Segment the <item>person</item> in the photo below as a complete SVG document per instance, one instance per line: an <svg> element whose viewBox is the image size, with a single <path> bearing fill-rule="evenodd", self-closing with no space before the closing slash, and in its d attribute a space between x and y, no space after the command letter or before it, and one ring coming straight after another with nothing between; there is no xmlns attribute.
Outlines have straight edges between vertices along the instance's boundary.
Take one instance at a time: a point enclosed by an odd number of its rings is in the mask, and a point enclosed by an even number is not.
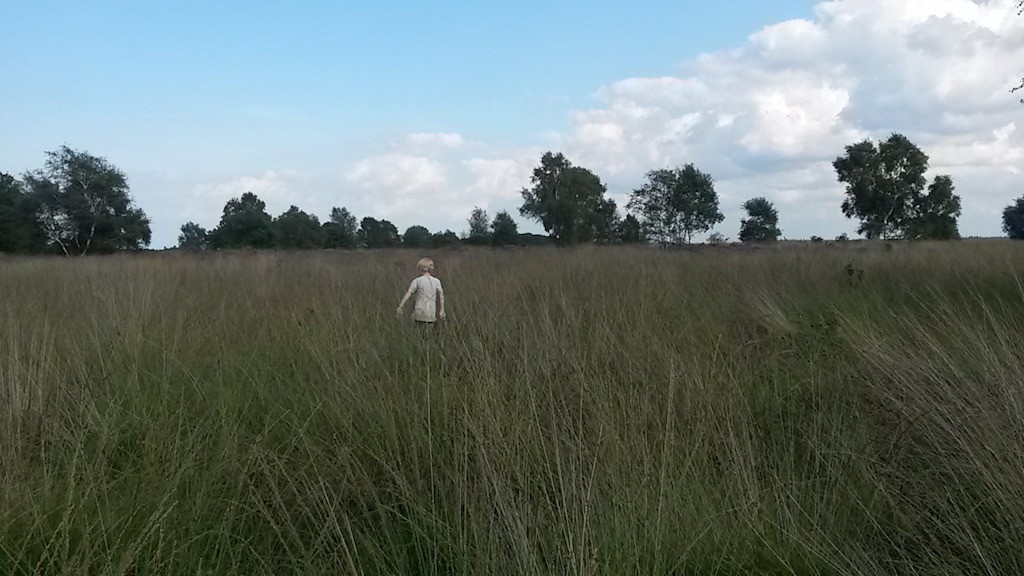
<svg viewBox="0 0 1024 576"><path fill-rule="evenodd" d="M405 305L409 299L415 296L412 318L418 325L431 327L437 319L444 320L446 316L444 294L441 281L432 275L434 264L430 258L422 258L416 263L421 275L414 279L398 306L397 315L401 316L404 312Z"/></svg>

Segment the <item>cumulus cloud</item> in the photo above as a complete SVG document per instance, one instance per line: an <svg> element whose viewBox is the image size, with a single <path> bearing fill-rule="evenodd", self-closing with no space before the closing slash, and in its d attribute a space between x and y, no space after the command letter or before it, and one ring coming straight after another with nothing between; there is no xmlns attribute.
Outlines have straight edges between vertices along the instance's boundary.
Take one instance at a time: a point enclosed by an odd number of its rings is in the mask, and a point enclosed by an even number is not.
<svg viewBox="0 0 1024 576"><path fill-rule="evenodd" d="M310 193L310 177L294 171L279 171L269 170L258 176L240 176L221 182L197 184L185 201L185 219L200 222L209 222L211 226L215 226L227 201L250 191L266 203L268 213L275 215L285 212L291 205L296 205L305 210L310 210L309 204L315 199L315 195Z"/></svg>
<svg viewBox="0 0 1024 576"><path fill-rule="evenodd" d="M1013 121L1021 112L1020 104L1007 91L1019 80L1020 62L1024 62L1024 27L1010 0L834 0L817 5L814 18L793 20L771 25L751 35L746 44L731 50L703 55L686 64L679 77L631 78L603 87L596 94L601 106L573 112L564 139L568 153L604 176L622 192L642 181L645 170L691 162L716 176L729 226L738 227L739 205L750 196L765 195L779 203L784 223L794 235L824 234L826 230L847 231L855 227L840 216L841 190L829 162L843 153L844 146L865 138L881 139L896 131L906 134L930 155L933 173L952 173L966 205L960 229L967 234L998 234L998 225L990 216L1020 191L1000 174L1019 174L1024 168L1024 140ZM979 185L984 174L990 176L988 185Z"/></svg>
<svg viewBox="0 0 1024 576"><path fill-rule="evenodd" d="M341 177L330 180L277 171L196 187L192 206L218 214L226 199L252 189L278 211L301 201L325 211L332 205L345 205L358 214L392 219L399 228L414 224L461 230L473 205L516 213L520 189L528 184L532 169L546 149L566 152L571 160L600 174L620 207L648 170L692 162L715 177L727 220L718 229L735 238L744 199L764 195L778 204L785 237L832 236L857 228L841 214L842 189L830 164L848 145L865 138L883 139L893 132L903 132L931 156L931 174L951 173L965 206L960 228L963 234L999 235L999 211L1020 193L1020 175L1024 170L1024 134L1018 122L1024 107L1008 90L1019 82L1024 60L1024 17L1016 16L1016 0L830 0L817 5L811 18L783 21L753 32L740 47L702 55L682 63L678 74L623 79L595 89L592 107L566 112L566 126L557 127L537 146L513 148L486 141L469 142L456 132L414 132L390 141L383 150L341 164Z"/></svg>
<svg viewBox="0 0 1024 576"><path fill-rule="evenodd" d="M406 136L406 141L410 144L418 146L435 146L445 148L460 148L466 143L461 135L457 133L411 133Z"/></svg>

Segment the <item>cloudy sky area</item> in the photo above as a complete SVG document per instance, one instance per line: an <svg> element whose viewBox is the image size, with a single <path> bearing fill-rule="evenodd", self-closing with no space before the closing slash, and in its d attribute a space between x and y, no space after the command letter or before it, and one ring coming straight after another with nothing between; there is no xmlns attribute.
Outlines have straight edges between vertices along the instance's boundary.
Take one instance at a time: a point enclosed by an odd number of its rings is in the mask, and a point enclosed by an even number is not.
<svg viewBox="0 0 1024 576"><path fill-rule="evenodd" d="M0 171L16 174L42 166L45 152L64 144L105 157L127 173L136 201L152 218L155 248L176 244L179 225L189 220L213 228L227 199L253 190L276 216L294 204L325 219L332 206L347 206L355 215L390 219L401 231L413 224L462 232L472 207L511 211L524 231L541 231L518 216L519 194L544 150L557 150L601 176L621 208L647 170L692 162L714 176L726 220L716 229L735 239L744 199L762 194L777 203L784 237L852 235L857 225L841 215L842 190L830 165L848 143L904 132L932 158L930 174L951 173L964 207L959 229L966 236L1001 236L1000 210L1024 192L1024 106L1010 90L1024 74L1024 16L1017 16L1014 0L796 0L742 3L602 0L585 4L539 0L494 4L464 1L385 6L378 2L183 2L156 7L144 3L7 1L0 5L0 51L6 88L0 92Z"/></svg>

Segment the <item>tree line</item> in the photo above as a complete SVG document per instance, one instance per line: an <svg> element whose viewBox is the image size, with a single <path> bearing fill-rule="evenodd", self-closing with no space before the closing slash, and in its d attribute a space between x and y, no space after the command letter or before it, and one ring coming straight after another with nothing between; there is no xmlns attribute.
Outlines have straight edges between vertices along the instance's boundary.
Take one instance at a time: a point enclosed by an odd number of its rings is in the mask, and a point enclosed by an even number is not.
<svg viewBox="0 0 1024 576"><path fill-rule="evenodd" d="M191 221L181 226L178 247L189 250L256 248L269 249L440 248L459 244L503 246L553 243L557 245L632 243L687 244L724 221L713 177L690 164L646 172L642 185L630 192L624 218L600 178L591 170L574 164L561 153L546 152L532 173L529 185L520 191L519 216L539 223L548 235L520 234L516 220L505 210L491 218L483 208L475 207L467 219L468 230L461 234L448 230L434 232L417 224L401 233L391 221L366 216L359 220L345 207L334 207L325 222L295 206L275 217L267 213L265 203L250 191L226 202L218 225L210 231ZM142 249L151 243L150 220L133 202L124 173L105 159L64 146L46 154L45 167L25 173L21 179L0 172L0 252L84 255ZM842 214L858 221L858 233L869 239L959 239L958 222L962 207L951 176L940 174L927 181L929 157L905 136L895 133L881 143L867 140L852 144L832 164L839 182L845 185ZM737 238L742 242L773 242L781 237L777 207L762 195L745 200ZM1003 210L1003 229L1010 238L1024 239L1024 195ZM726 240L719 231L708 237L712 243Z"/></svg>

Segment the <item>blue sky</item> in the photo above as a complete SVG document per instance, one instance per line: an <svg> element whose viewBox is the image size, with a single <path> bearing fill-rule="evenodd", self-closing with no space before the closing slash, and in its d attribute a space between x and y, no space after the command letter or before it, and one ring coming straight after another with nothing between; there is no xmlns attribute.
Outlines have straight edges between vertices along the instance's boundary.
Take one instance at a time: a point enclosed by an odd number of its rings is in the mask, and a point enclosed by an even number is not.
<svg viewBox="0 0 1024 576"><path fill-rule="evenodd" d="M795 19L825 29L871 12L871 0L821 3L825 11L804 0L729 3L708 1L484 2L413 3L359 2L31 2L7 0L0 6L0 55L6 88L0 94L0 171L17 174L42 165L45 151L66 144L105 157L127 173L136 201L153 219L154 248L174 244L178 226L189 219L214 227L225 199L249 186L266 190L269 211L279 214L291 202L324 218L331 205L348 205L360 216L390 217L401 229L420 222L432 228L465 228L460 211L477 203L492 210L516 207L515 192L496 188L528 178L530 159L546 148L565 148L605 178L620 201L643 172L642 160L624 167L616 163L658 138L650 129L624 124L631 115L595 124L591 117L608 118L633 106L641 117L653 109L660 85L630 79L693 79L725 98L738 89L717 71L763 68L749 78L815 71L817 49L824 60L851 67L842 54L812 44L798 26L785 27L774 39L762 31ZM752 127L745 136L704 142L692 156L715 158L756 155L778 189L779 203L802 189L787 183L783 164L821 161L790 154L785 142L760 142ZM757 118L774 104L750 92L751 109L714 110L715 95L704 95L699 103L668 95L659 124L685 121L689 113ZM857 100L856 83L827 75L825 84L847 95L835 117L880 107L876 98ZM782 52L787 45L806 52L774 71L756 53ZM938 0L950 15L980 26L989 21L971 16L965 2ZM869 117L853 119L843 136L874 136ZM1007 138L1009 168L1019 164L1016 128ZM928 104L939 119L948 111L923 98L898 103L908 109ZM789 225L795 236L814 233L801 217ZM720 169L735 185L758 174L729 171ZM796 95L781 90L781 103L792 117ZM1013 107L1001 107L1007 121L983 126L989 132L1013 121ZM875 0L879 12L904 9L889 0ZM652 165L686 155L649 154ZM822 122L813 104L801 122ZM630 148L609 147L607 137L618 135ZM829 216L836 234L854 227ZM406 172L391 174L388 162L402 162ZM912 40L917 30L894 31ZM999 227L983 226L979 215L978 234ZM911 14L914 27L929 22ZM861 5L861 13L836 14ZM876 113L892 117L891 106ZM722 153L707 154L713 143ZM988 2L995 11L1006 3Z"/></svg>

